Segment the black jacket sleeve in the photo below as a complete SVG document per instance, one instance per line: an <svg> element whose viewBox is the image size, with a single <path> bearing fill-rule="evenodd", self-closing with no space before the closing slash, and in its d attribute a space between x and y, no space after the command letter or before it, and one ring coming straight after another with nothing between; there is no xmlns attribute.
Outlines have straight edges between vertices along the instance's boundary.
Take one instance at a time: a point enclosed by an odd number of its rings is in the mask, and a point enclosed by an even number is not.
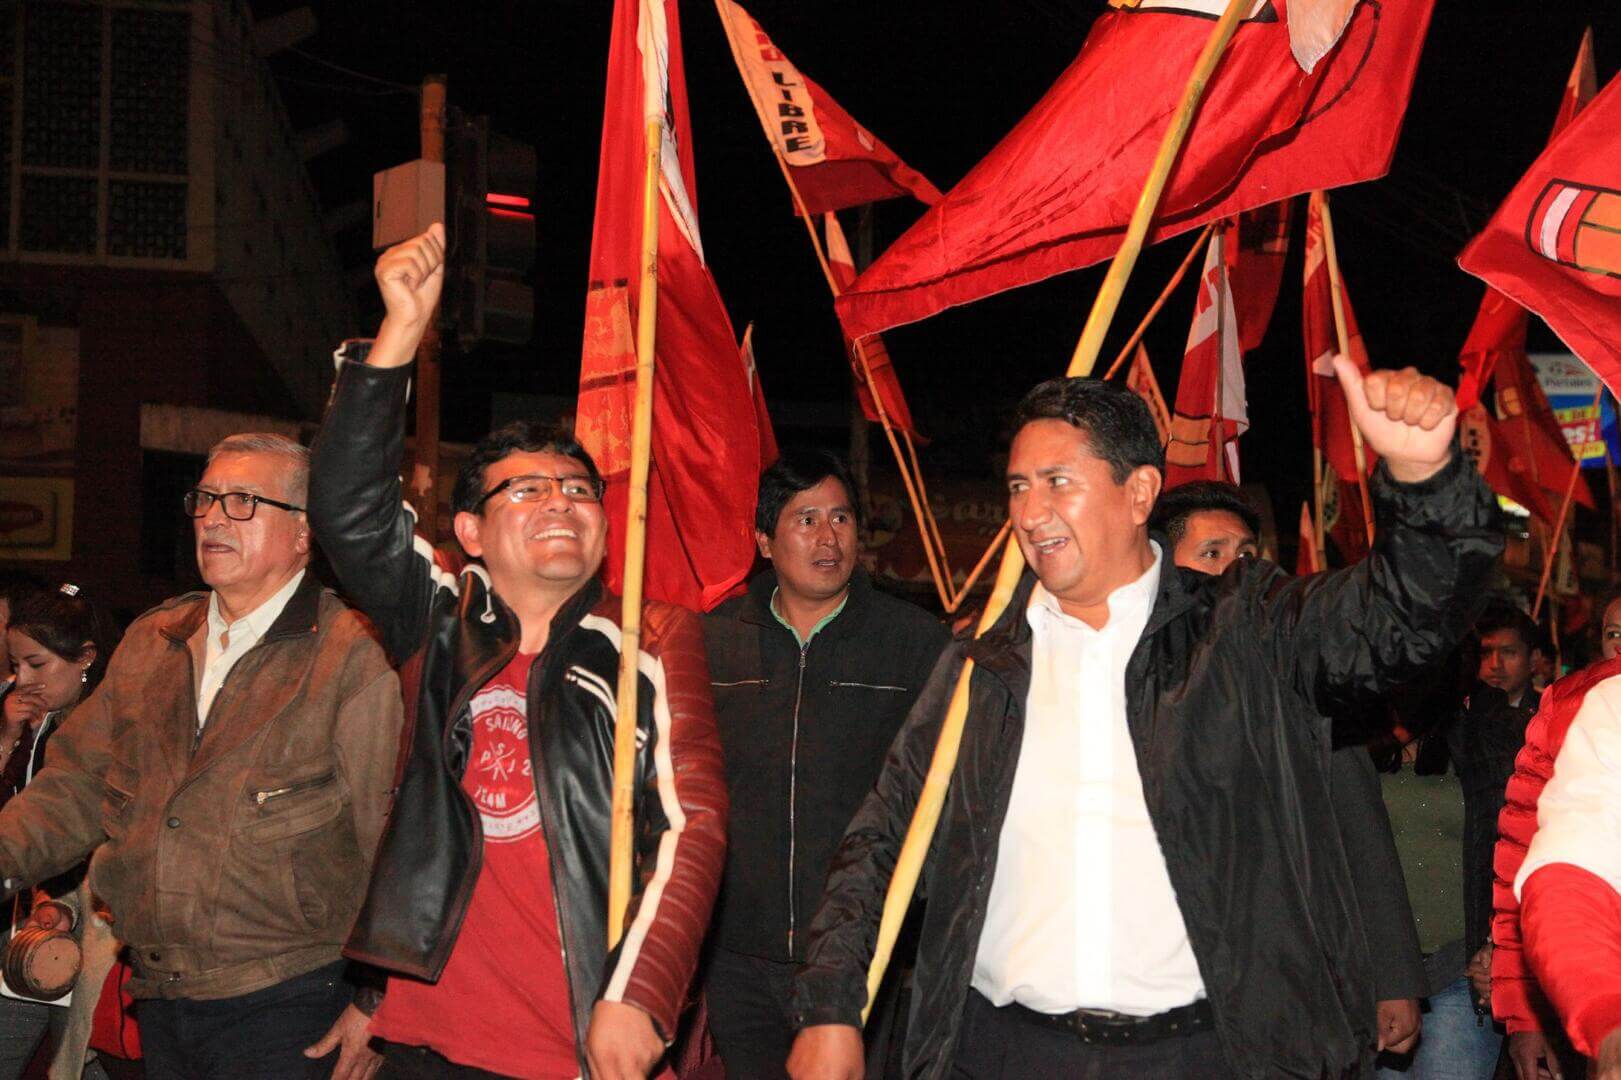
<svg viewBox="0 0 1621 1080"><path fill-rule="evenodd" d="M861 1012L867 1000L866 977L873 956L886 893L933 755L947 708L965 659L959 642L943 653L893 742L877 782L853 818L828 872L826 892L810 924L806 963L797 978L793 999L794 1027L836 1023L861 1027ZM929 869L926 863L921 876L926 879Z"/></svg>
<svg viewBox="0 0 1621 1080"><path fill-rule="evenodd" d="M1487 585L1504 545L1497 504L1468 458L1455 450L1449 463L1431 478L1416 484L1397 483L1382 463L1371 484L1377 520L1376 542L1368 558L1345 569L1298 578L1271 577L1253 599L1255 620L1277 671L1324 715L1350 715L1440 662L1465 635L1487 601Z"/></svg>
<svg viewBox="0 0 1621 1080"><path fill-rule="evenodd" d="M414 365L383 369L345 360L341 365L324 421L313 445L308 510L314 533L349 597L373 621L394 661L402 662L420 647L427 630L430 607L438 589L456 590L455 578L438 566L430 545L414 533L415 514L403 501L399 473L404 445L404 409Z"/></svg>
<svg viewBox="0 0 1621 1080"><path fill-rule="evenodd" d="M1331 755L1330 781L1337 824L1350 869L1373 964L1376 1000L1425 998L1429 992L1420 945L1403 874L1373 761L1363 747L1353 746L1336 751Z"/></svg>

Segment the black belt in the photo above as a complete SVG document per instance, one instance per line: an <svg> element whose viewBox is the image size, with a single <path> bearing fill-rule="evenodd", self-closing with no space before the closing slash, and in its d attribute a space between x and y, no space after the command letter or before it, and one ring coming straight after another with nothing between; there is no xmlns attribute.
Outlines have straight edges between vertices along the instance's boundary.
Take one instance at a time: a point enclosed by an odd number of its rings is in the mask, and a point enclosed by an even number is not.
<svg viewBox="0 0 1621 1080"><path fill-rule="evenodd" d="M1077 1037L1085 1044L1112 1046L1137 1045L1214 1029L1213 1011L1207 999L1149 1016L1137 1016L1102 1010L1082 1009L1062 1014L1043 1013L1012 1002L1002 1010L1031 1024L1059 1030Z"/></svg>

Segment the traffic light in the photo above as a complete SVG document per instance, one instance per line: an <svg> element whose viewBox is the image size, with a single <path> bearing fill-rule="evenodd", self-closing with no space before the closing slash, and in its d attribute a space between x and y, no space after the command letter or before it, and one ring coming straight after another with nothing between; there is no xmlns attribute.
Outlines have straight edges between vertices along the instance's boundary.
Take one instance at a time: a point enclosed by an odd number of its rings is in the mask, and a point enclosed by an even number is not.
<svg viewBox="0 0 1621 1080"><path fill-rule="evenodd" d="M534 200L537 178L535 148L490 131L486 117L460 117L447 124L446 153L449 244L448 269L442 314L464 348L485 340L523 345L533 337L534 293L528 282L535 258L535 223Z"/></svg>

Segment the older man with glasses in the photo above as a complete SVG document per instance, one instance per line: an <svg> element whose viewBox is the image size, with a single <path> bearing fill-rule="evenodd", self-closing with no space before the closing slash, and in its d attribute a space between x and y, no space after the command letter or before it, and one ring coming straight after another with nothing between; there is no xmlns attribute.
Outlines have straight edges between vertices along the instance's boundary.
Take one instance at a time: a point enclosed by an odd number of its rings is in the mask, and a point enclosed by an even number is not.
<svg viewBox="0 0 1621 1080"><path fill-rule="evenodd" d="M639 640L634 889L623 940L610 952L606 917L620 604L596 577L608 543L602 481L593 460L568 432L527 421L505 426L480 440L456 479L452 497L456 538L474 562L457 578L441 571L402 500L398 472L411 359L438 299L443 273L443 230L438 227L383 254L375 270L387 312L375 342L349 345L315 450L310 514L334 567L405 670L415 718L399 792L349 953L392 972L371 1033L383 1041L385 1077L646 1077L672 1039L722 872L727 796L700 624L692 611L648 601Z"/></svg>
<svg viewBox="0 0 1621 1080"><path fill-rule="evenodd" d="M0 873L7 893L73 866L91 853L90 886L110 907L119 937L130 945L147 1073L178 1078L367 1076L379 1062L365 1044L366 1015L351 1003L376 995L358 986L340 951L361 904L389 801L403 716L398 680L365 620L308 574L312 537L304 515L309 451L279 435L243 434L214 446L198 486L183 497L182 509L192 519L198 567L209 590L174 597L136 620L111 658L104 680L54 737L49 763L0 813Z"/></svg>

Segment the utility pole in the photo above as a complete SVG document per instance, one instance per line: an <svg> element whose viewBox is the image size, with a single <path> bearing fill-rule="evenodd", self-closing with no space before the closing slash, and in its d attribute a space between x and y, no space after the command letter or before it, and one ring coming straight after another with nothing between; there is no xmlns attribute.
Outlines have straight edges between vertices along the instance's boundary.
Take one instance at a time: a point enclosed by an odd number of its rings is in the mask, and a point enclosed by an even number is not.
<svg viewBox="0 0 1621 1080"><path fill-rule="evenodd" d="M416 392L416 416L414 466L411 486L418 515L418 528L432 545L439 541L437 480L439 471L441 359L442 342L439 324L439 313L437 308L417 349L415 378ZM420 113L421 158L427 161L444 163L445 157L446 76L430 75L424 79L421 90ZM447 236L447 252L456 239Z"/></svg>

